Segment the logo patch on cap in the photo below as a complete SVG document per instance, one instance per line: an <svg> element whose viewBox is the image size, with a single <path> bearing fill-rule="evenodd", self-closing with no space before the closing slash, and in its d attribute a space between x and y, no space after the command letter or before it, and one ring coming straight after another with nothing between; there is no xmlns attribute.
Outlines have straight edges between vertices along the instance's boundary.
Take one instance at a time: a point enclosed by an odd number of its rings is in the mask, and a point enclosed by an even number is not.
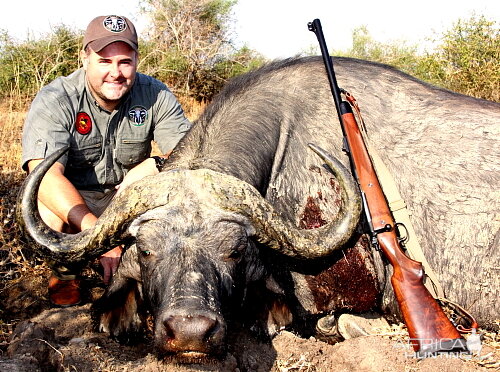
<svg viewBox="0 0 500 372"><path fill-rule="evenodd" d="M135 127L136 126L143 126L147 117L147 111L144 107L140 106L134 106L129 110L128 115L129 119Z"/></svg>
<svg viewBox="0 0 500 372"><path fill-rule="evenodd" d="M126 20L119 16L108 16L103 20L103 24L106 29L112 32L116 33L123 32L127 27L127 25Z"/></svg>
<svg viewBox="0 0 500 372"><path fill-rule="evenodd" d="M83 112L78 112L76 120L75 125L77 132L83 135L87 134L91 131L92 127L92 122L90 117L87 113Z"/></svg>

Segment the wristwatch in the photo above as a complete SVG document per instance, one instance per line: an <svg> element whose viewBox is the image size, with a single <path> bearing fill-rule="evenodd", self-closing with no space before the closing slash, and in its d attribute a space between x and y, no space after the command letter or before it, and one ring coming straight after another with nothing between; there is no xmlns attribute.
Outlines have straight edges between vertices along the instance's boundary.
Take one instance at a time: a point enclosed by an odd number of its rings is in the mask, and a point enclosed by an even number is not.
<svg viewBox="0 0 500 372"><path fill-rule="evenodd" d="M155 165L159 172L162 170L165 163L167 159L163 158L159 156L152 156L151 158L155 160Z"/></svg>

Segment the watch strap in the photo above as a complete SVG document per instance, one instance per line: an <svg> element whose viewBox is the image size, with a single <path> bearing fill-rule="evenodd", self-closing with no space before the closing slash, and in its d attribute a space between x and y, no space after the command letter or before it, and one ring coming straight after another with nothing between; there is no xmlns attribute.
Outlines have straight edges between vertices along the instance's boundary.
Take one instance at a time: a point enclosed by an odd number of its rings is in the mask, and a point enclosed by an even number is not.
<svg viewBox="0 0 500 372"><path fill-rule="evenodd" d="M156 167L157 168L160 173L166 161L166 159L159 156L153 156L150 158L154 159Z"/></svg>

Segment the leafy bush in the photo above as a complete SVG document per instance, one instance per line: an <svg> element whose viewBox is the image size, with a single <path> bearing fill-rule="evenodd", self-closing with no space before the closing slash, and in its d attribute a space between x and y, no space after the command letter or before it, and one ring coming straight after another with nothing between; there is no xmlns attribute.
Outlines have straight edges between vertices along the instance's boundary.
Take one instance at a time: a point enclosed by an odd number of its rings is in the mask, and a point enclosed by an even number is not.
<svg viewBox="0 0 500 372"><path fill-rule="evenodd" d="M458 20L436 43L437 47L432 51L419 55L417 46L409 46L402 42L396 42L385 44L373 40L364 26L353 31L353 48L343 55L385 63L398 68L416 77L442 87L461 93L500 102L500 36L498 27L494 21L489 21L483 16L473 16L467 20Z"/></svg>
<svg viewBox="0 0 500 372"><path fill-rule="evenodd" d="M493 21L489 21L483 16L474 16L467 20L458 20L451 29L444 34L440 44L435 53L426 56L422 62L426 68L429 79L449 89L478 97L496 101L500 101L500 31Z"/></svg>
<svg viewBox="0 0 500 372"><path fill-rule="evenodd" d="M5 98L9 96L26 97L32 97L41 88L57 77L63 75L67 75L78 68L82 37L80 32L76 32L67 26L62 25L55 28L54 32L38 40L28 40L21 42L16 42L4 31L0 36L0 98Z"/></svg>
<svg viewBox="0 0 500 372"><path fill-rule="evenodd" d="M145 49L141 51L142 59L141 68L147 73L166 82L177 93L186 94L194 98L198 101L208 101L217 93L228 78L248 69L250 65L254 64L253 60L262 60L256 53L246 48L236 51L230 38L231 9L237 2L233 0L142 0L143 12L150 20L150 33L146 35Z"/></svg>
<svg viewBox="0 0 500 372"><path fill-rule="evenodd" d="M407 71L413 69L418 62L417 51L417 47L413 45L408 45L403 41L386 44L374 40L369 33L365 25L353 30L353 44L352 48L347 54L351 56L362 59L376 61L391 65Z"/></svg>

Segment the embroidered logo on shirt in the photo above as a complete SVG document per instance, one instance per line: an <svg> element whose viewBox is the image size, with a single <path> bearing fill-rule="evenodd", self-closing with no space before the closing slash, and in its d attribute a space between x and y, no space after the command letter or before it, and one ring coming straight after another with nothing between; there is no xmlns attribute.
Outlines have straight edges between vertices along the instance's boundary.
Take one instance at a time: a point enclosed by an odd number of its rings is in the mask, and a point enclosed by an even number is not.
<svg viewBox="0 0 500 372"><path fill-rule="evenodd" d="M147 117L147 111L144 107L140 106L134 106L129 110L128 115L129 119L135 127L136 126L143 126Z"/></svg>
<svg viewBox="0 0 500 372"><path fill-rule="evenodd" d="M117 33L122 32L126 29L127 25L125 20L121 17L117 16L109 16L104 19L103 24L106 29L112 32L113 32Z"/></svg>
<svg viewBox="0 0 500 372"><path fill-rule="evenodd" d="M77 132L83 135L88 134L91 130L92 126L92 122L90 117L87 113L83 112L78 112L76 120L75 125Z"/></svg>

